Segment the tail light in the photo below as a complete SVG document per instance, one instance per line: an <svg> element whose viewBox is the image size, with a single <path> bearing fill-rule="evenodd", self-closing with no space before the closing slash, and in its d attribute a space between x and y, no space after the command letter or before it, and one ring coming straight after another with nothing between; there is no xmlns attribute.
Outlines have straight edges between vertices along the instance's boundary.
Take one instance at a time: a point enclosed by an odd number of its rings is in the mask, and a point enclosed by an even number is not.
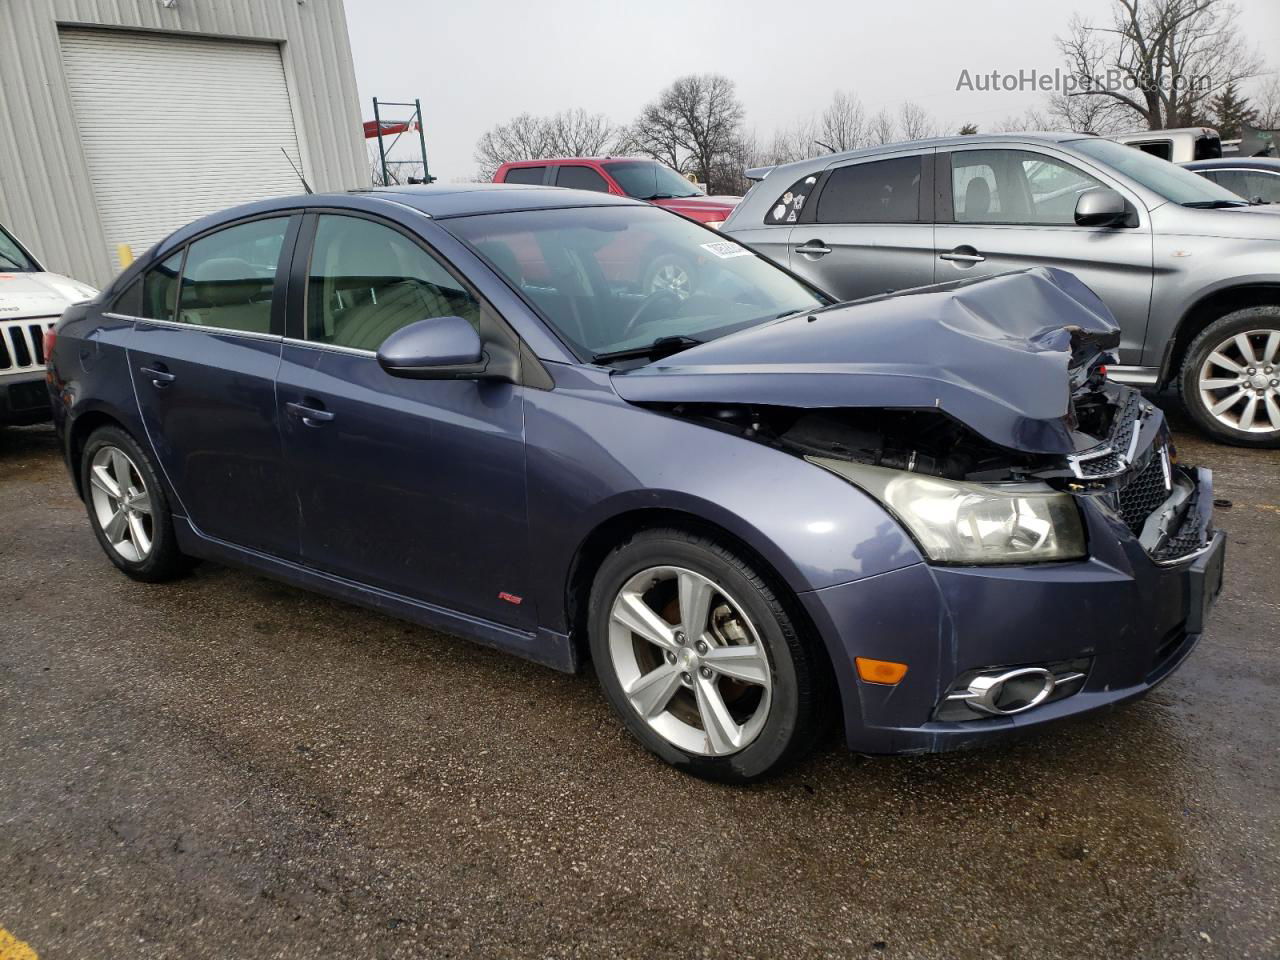
<svg viewBox="0 0 1280 960"><path fill-rule="evenodd" d="M53 351L56 340L56 333L54 328L50 327L44 331L42 345L43 355L46 365L51 361Z"/></svg>

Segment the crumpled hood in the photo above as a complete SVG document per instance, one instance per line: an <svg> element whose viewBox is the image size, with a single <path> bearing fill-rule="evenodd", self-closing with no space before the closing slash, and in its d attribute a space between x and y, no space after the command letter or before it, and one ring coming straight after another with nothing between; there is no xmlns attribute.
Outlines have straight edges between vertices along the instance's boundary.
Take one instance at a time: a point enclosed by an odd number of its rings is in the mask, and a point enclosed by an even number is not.
<svg viewBox="0 0 1280 960"><path fill-rule="evenodd" d="M854 408L939 409L999 446L1030 453L1064 454L1098 442L1071 428L1069 368L1075 347L1091 343L1107 351L1119 344L1119 326L1101 300L1073 274L1041 267L984 278L942 284L860 301L776 321L726 336L641 368L615 373L611 382L621 398L634 403L724 403L807 408Z"/></svg>
<svg viewBox="0 0 1280 960"><path fill-rule="evenodd" d="M70 304L90 299L97 295L98 290L67 277L52 273L10 273L0 272L0 321L30 317L58 316Z"/></svg>

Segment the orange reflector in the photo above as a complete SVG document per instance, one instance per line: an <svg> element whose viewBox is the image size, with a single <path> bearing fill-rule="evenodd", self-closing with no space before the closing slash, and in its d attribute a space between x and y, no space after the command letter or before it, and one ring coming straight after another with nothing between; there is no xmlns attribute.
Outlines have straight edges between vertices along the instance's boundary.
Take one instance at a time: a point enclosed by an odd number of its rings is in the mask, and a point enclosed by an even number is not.
<svg viewBox="0 0 1280 960"><path fill-rule="evenodd" d="M894 685L900 682L909 670L907 664L860 657L855 657L855 663L859 677L865 682L890 685Z"/></svg>

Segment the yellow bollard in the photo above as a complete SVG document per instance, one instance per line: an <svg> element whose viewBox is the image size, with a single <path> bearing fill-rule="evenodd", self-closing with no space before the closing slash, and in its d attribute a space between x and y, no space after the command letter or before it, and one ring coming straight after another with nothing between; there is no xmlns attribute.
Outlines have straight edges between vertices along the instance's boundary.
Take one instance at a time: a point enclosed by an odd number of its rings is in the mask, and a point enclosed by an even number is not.
<svg viewBox="0 0 1280 960"><path fill-rule="evenodd" d="M130 246L126 243L121 243L117 245L117 254L121 271L127 268L133 263L135 259Z"/></svg>

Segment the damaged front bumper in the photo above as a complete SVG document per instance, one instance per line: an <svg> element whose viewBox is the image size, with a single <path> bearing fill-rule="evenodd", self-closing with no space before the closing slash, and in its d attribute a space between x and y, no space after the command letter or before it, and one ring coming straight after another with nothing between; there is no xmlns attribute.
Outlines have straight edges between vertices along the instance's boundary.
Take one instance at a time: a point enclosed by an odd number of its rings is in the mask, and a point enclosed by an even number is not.
<svg viewBox="0 0 1280 960"><path fill-rule="evenodd" d="M1162 415L1144 401L1112 475L1083 478L1075 487L1089 541L1089 558L1080 561L1004 566L945 566L922 563L874 577L800 595L820 632L839 641L828 645L841 684L847 742L852 749L872 753L934 752L979 746L1036 726L1139 698L1171 674L1195 647L1221 586L1226 537L1212 528L1212 473L1178 465ZM1029 707L1021 700L1007 716L984 709L992 680L1009 676L1044 693ZM852 665L857 656L909 663L907 675L895 686L859 681Z"/></svg>

